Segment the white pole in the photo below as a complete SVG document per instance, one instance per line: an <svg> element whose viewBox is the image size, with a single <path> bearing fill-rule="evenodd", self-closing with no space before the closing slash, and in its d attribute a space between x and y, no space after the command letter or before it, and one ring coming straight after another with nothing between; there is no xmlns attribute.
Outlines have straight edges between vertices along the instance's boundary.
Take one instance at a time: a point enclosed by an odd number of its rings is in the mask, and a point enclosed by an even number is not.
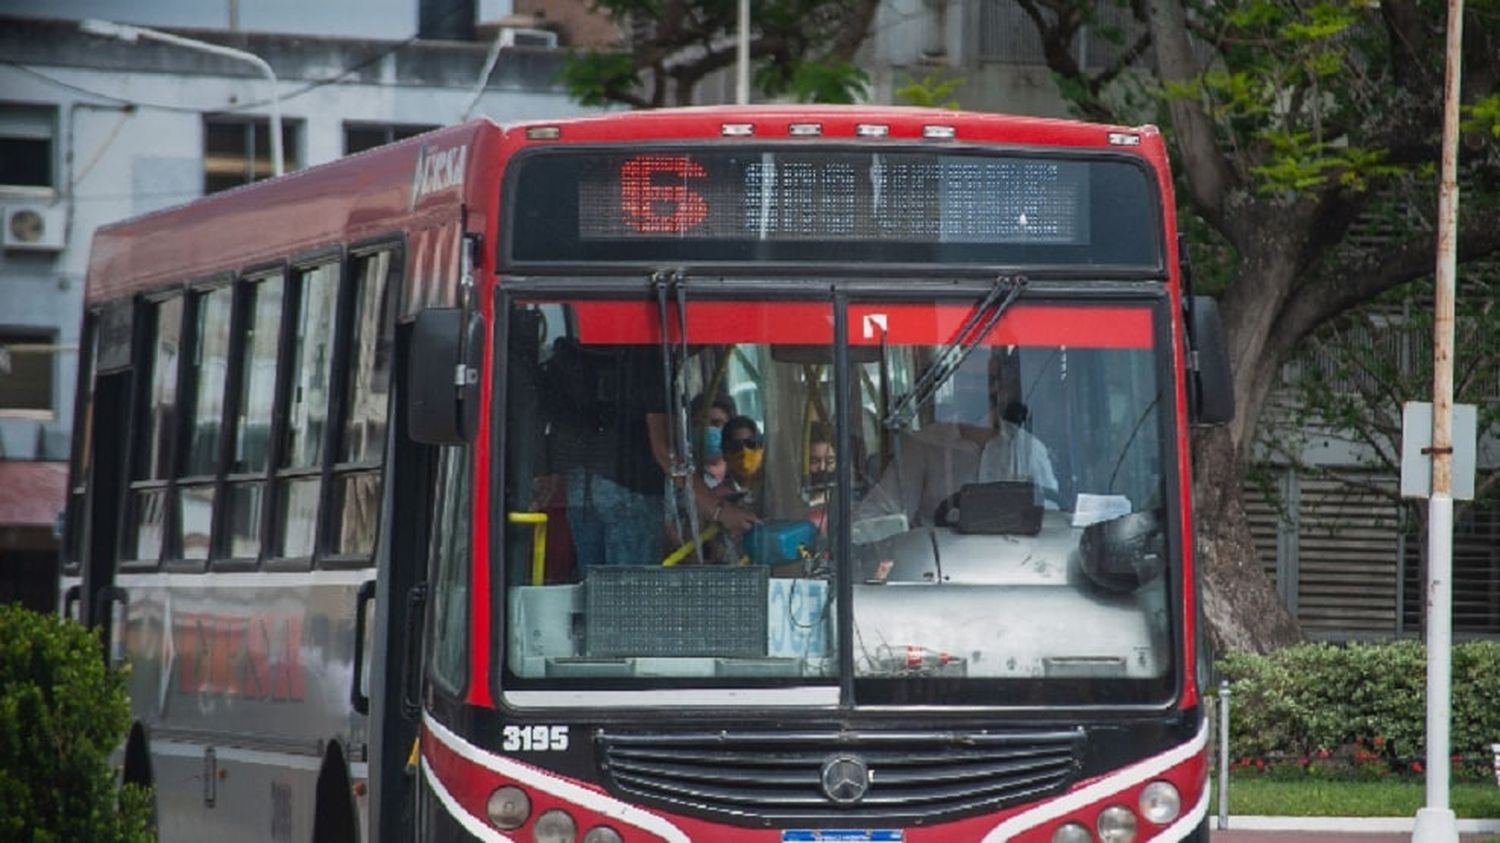
<svg viewBox="0 0 1500 843"><path fill-rule="evenodd" d="M1435 288L1433 417L1432 432L1432 487L1429 508L1427 607L1426 804L1416 815L1413 843L1458 843L1455 813L1449 808L1451 697L1452 530L1453 503L1451 494L1453 363L1456 275L1456 230L1458 203L1457 166L1457 140L1461 62L1463 0L1448 0L1442 158L1441 162Z"/></svg>
<svg viewBox="0 0 1500 843"><path fill-rule="evenodd" d="M95 19L88 19L80 22L80 29L87 33L129 42L143 38L250 63L266 76L270 86L269 108L273 176L281 176L283 172L283 157L281 119L279 101L278 82L271 65L253 53L142 27L121 24Z"/></svg>
<svg viewBox="0 0 1500 843"><path fill-rule="evenodd" d="M750 81L750 0L739 0L738 9L736 94L736 104L745 105L749 103Z"/></svg>

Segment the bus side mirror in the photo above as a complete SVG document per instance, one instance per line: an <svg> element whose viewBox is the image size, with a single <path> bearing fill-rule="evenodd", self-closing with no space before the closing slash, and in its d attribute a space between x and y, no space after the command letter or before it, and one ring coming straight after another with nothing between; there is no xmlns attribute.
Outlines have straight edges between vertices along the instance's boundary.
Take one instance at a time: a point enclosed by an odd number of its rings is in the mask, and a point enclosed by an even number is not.
<svg viewBox="0 0 1500 843"><path fill-rule="evenodd" d="M1224 332L1216 300L1207 296L1191 296L1188 305L1188 328L1191 362L1188 381L1190 422L1200 425L1214 425L1225 424L1233 419L1235 410L1232 377Z"/></svg>
<svg viewBox="0 0 1500 843"><path fill-rule="evenodd" d="M407 416L409 435L417 442L435 445L456 445L471 441L478 427L480 396L479 380L484 349L484 324L480 316L455 308L429 308L418 312L414 323L407 369Z"/></svg>

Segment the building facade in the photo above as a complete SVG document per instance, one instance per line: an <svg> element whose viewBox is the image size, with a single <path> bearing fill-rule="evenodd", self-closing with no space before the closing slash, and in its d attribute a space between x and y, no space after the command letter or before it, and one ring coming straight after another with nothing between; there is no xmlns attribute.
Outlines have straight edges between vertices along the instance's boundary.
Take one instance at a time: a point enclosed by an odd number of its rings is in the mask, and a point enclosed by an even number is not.
<svg viewBox="0 0 1500 843"><path fill-rule="evenodd" d="M82 14L125 14L119 3L77 2L42 3L47 17L0 17L0 252L0 491L0 584L0 599L15 598L42 608L56 605L55 594L30 587L40 571L52 582L71 440L83 286L92 232L100 225L178 204L271 175L271 82L250 63L143 38L127 43L80 30ZM574 115L582 111L556 83L563 52L512 37L510 3L318 2L320 17L302 31L296 3L245 4L241 28L172 29L176 35L247 51L274 68L287 173L474 116L488 116L500 122ZM131 23L150 24L173 20L178 2L130 4ZM381 37L337 37L320 18L328 7L339 7L350 32L376 31ZM198 22L201 14L184 12L180 19Z"/></svg>

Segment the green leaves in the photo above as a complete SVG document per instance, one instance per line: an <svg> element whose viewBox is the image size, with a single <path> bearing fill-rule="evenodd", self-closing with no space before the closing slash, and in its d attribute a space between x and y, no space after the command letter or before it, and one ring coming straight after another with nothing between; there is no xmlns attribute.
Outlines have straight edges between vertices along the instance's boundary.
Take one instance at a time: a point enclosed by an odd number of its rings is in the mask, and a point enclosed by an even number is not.
<svg viewBox="0 0 1500 843"><path fill-rule="evenodd" d="M639 82L633 57L626 53L591 51L574 55L562 68L561 79L571 96L581 104L589 106L599 106L626 101Z"/></svg>
<svg viewBox="0 0 1500 843"><path fill-rule="evenodd" d="M106 668L97 639L81 627L50 615L37 614L13 605L0 605L0 840L97 841L104 843L145 843L153 838L147 827L150 808L150 794L130 785L118 790L108 757L124 740L130 716L123 672Z"/></svg>
<svg viewBox="0 0 1500 843"><path fill-rule="evenodd" d="M953 110L960 108L960 104L953 94L964 82L963 78L946 77L930 72L919 80L909 76L907 84L895 90L895 97L902 104L919 107L941 108Z"/></svg>
<svg viewBox="0 0 1500 843"><path fill-rule="evenodd" d="M1362 746L1389 762L1421 757L1425 751L1425 650L1419 643L1406 641L1386 644L1303 644L1263 656L1237 652L1222 660L1219 667L1231 681L1231 753L1233 757L1314 757ZM1500 689L1500 645L1490 641L1460 644L1453 648L1452 699L1452 752L1468 756L1488 756L1488 746L1500 732L1500 708L1493 704Z"/></svg>
<svg viewBox="0 0 1500 843"><path fill-rule="evenodd" d="M1256 189L1263 194L1272 194L1286 191L1301 192L1324 188L1334 184L1357 191L1367 190L1372 179L1398 176L1408 171L1407 167L1385 164L1388 154L1384 149L1364 149L1317 140L1311 132L1288 132L1268 129L1259 136L1267 148L1268 163L1250 168L1257 180Z"/></svg>
<svg viewBox="0 0 1500 843"><path fill-rule="evenodd" d="M807 103L851 104L864 99L869 85L869 74L851 63L840 61L815 62L809 61L782 66L763 64L757 68L756 81L758 89L772 96L789 95L798 102Z"/></svg>

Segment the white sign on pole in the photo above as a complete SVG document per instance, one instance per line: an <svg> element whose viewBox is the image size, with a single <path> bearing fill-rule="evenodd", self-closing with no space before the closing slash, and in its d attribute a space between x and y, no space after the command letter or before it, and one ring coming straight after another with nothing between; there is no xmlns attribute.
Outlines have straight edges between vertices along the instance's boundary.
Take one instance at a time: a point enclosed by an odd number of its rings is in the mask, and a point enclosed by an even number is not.
<svg viewBox="0 0 1500 843"><path fill-rule="evenodd" d="M1432 446L1432 404L1428 402L1404 402L1403 407L1403 432L1401 458L1401 496L1411 498L1426 498L1431 495L1432 455L1424 450ZM1475 405L1455 403L1452 407L1452 480L1451 499L1456 500L1472 500L1474 496L1477 447L1477 413Z"/></svg>

